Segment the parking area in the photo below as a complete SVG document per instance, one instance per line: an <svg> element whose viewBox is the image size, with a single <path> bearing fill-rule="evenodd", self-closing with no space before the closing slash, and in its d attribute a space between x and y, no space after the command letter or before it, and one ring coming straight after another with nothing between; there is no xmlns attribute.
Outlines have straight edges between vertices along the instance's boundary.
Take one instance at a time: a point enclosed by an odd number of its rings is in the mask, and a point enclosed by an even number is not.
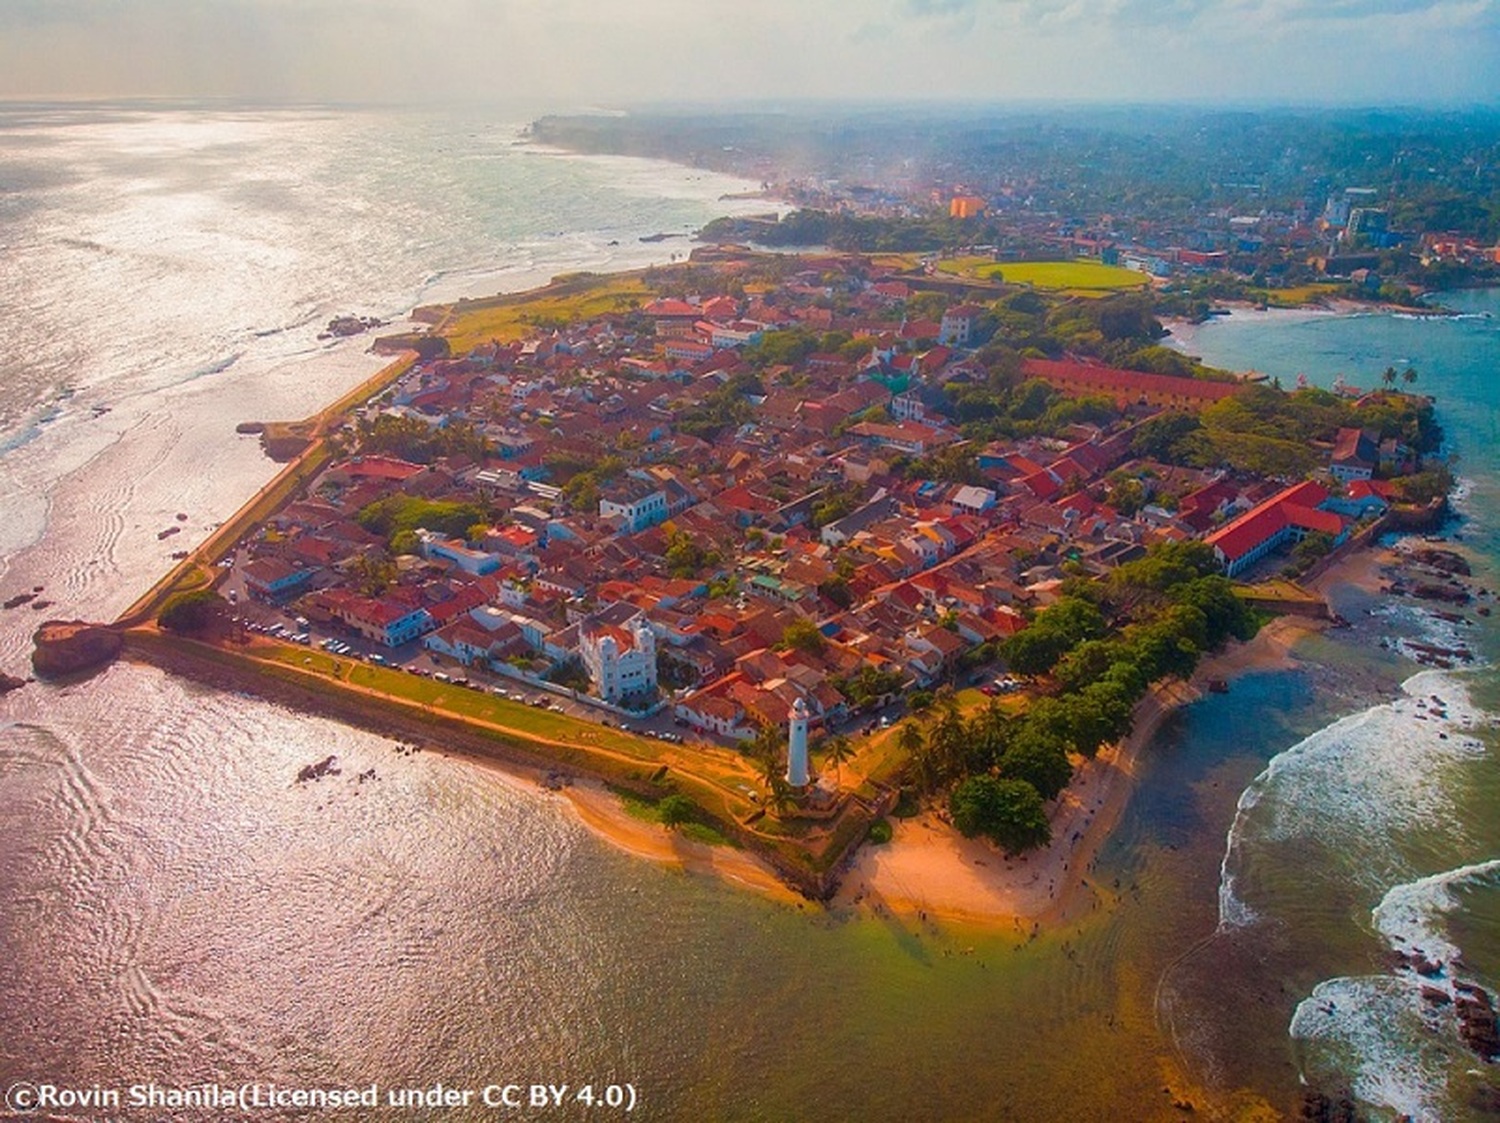
<svg viewBox="0 0 1500 1123"><path fill-rule="evenodd" d="M426 650L419 639L390 649L357 634L338 622L321 623L298 613L295 608L266 602L248 594L241 575L232 568L233 554L224 566L229 572L218 588L231 607L231 623L249 635L277 642L325 651L330 655L392 668L478 691L671 743L685 743L684 730L674 723L669 708L651 717L625 718L571 696L542 689L481 667L466 667L456 661Z"/></svg>

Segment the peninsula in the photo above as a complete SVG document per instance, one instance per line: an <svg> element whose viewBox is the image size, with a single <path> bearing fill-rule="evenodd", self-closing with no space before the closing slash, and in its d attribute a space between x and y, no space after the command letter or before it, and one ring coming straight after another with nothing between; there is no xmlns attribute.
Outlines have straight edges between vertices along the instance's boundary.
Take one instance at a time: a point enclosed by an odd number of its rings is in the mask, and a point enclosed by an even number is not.
<svg viewBox="0 0 1500 1123"><path fill-rule="evenodd" d="M1151 293L1128 271L1061 260L1026 283L902 257L849 253L791 256L726 245L698 250L685 265L607 276L573 275L533 292L417 310L418 331L378 341L394 362L313 419L264 428L285 468L118 621L127 656L377 730L408 743L492 758L573 794L586 822L616 837L642 821L660 822L651 851L764 885L761 867L806 896L828 900L853 866L845 898L927 907L929 896L890 892L891 878L915 878L916 828L993 853L990 903L952 911L976 919L1054 912L1128 790L1134 759L1169 709L1233 669L1202 658L1253 635L1275 613L1326 621L1325 601L1301 585L1386 526L1434 517L1449 487L1431 402L1393 372L1374 388L1288 389L1210 368L1164 347ZM999 891L1001 868L1021 870L1028 893ZM1284 651L1288 629L1265 629L1256 650Z"/></svg>

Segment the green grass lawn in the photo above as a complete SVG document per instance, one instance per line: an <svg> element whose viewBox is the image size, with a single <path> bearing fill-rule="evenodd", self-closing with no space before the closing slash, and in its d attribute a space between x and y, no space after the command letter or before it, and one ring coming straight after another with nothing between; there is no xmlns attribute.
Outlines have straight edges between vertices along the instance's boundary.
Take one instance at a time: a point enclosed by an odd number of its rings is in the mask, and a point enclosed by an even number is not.
<svg viewBox="0 0 1500 1123"><path fill-rule="evenodd" d="M526 337L538 321L576 322L613 312L641 307L655 297L638 277L627 275L623 277L602 277L559 286L561 291L545 291L455 305L452 316L440 331L455 354L463 354L476 345L493 340L507 342Z"/></svg>
<svg viewBox="0 0 1500 1123"><path fill-rule="evenodd" d="M1260 297L1269 307L1286 308L1297 308L1318 303L1324 299L1337 294L1341 286L1333 283L1312 283L1299 286L1275 289L1251 290L1252 297Z"/></svg>
<svg viewBox="0 0 1500 1123"><path fill-rule="evenodd" d="M1090 261L1024 262L997 262L985 257L961 257L937 262L937 271L982 280L1002 280L1006 283L1030 285L1039 289L1076 291L1081 294L1120 291L1143 288L1149 280L1140 272Z"/></svg>
<svg viewBox="0 0 1500 1123"><path fill-rule="evenodd" d="M536 737L609 749L647 762L660 760L661 744L591 722L456 685L441 683L431 678L333 656L319 650L278 644L256 648L256 655L332 678L335 664L339 664L339 678L354 685L374 689L389 696L414 702L434 712L475 719Z"/></svg>

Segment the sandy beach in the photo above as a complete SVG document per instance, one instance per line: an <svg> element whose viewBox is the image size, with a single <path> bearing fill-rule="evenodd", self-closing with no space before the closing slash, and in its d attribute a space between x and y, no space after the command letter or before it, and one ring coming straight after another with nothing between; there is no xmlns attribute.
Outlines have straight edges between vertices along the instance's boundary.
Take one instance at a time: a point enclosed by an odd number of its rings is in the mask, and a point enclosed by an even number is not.
<svg viewBox="0 0 1500 1123"><path fill-rule="evenodd" d="M1142 755L1171 713L1201 697L1209 681L1291 665L1291 649L1302 636L1326 626L1323 621L1283 615L1266 624L1253 639L1204 659L1191 680L1160 683L1138 704L1134 728L1126 740L1102 750L1094 760L1077 759L1074 779L1051 810L1052 842L1048 847L1011 859L986 840L964 838L934 809L911 819L893 821L894 839L888 846L867 846L858 852L834 904L967 924L1024 931L1070 919L1095 906L1096 896L1086 891L1096 854L1123 814L1135 785ZM1342 580L1341 569L1336 566L1325 579ZM1360 579L1365 555L1359 552L1349 560L1361 566Z"/></svg>
<svg viewBox="0 0 1500 1123"><path fill-rule="evenodd" d="M1075 777L1051 810L1053 840L1048 847L1013 859L985 840L963 838L936 808L908 820L891 820L895 835L888 845L867 845L858 851L832 903L833 908L1027 932L1076 917L1097 903L1096 891L1114 893L1088 879L1097 853L1119 821L1134 790L1142 756L1172 713L1203 696L1211 679L1231 681L1242 673L1290 666L1295 643L1327 622L1296 616L1280 616L1267 623L1253 639L1205 658L1191 680L1160 683L1139 703L1131 736L1101 751L1094 760L1077 759ZM630 815L603 785L584 780L562 790L576 820L597 837L624 852L696 874L715 876L788 904L803 900L752 854L727 846L709 846ZM1377 587L1382 551L1364 549L1342 559L1312 583L1317 592L1337 583Z"/></svg>
<svg viewBox="0 0 1500 1123"><path fill-rule="evenodd" d="M716 846L690 840L664 826L635 818L626 811L619 800L600 783L590 780L577 780L561 790L577 821L598 838L631 855L697 874L709 874L785 903L804 903L804 898L779 879L771 869L748 852L728 845Z"/></svg>

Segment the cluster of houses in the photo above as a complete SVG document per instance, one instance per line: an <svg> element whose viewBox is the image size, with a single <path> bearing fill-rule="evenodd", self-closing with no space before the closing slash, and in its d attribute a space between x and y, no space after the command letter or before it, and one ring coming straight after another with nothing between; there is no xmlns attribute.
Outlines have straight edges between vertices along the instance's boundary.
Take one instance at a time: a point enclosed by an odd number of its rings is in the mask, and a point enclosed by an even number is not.
<svg viewBox="0 0 1500 1123"><path fill-rule="evenodd" d="M900 319L905 283L861 277L844 258L812 260L791 281L737 298L671 299L415 367L358 419L398 416L435 431L463 422L484 438L484 451L417 463L355 444L265 525L242 569L249 591L391 650L420 646L464 664L535 677L586 678L588 695L611 706L671 705L681 721L728 738L749 738L802 701L812 726L843 721L853 708L845 685L873 669L881 681L928 687L947 679L1024 626L1027 611L1048 604L1075 567L1101 574L1163 540L1206 539L1234 577L1287 541L1318 531L1339 541L1356 521L1381 512L1391 493L1374 475L1387 451L1366 434L1340 435L1329 483L1280 483L1139 460L1131 453L1135 426L1160 410L1198 410L1234 391L1233 385L1120 370L1081 360L1028 360L1025 372L1071 394L1110 395L1122 412L1110 426L1074 425L1055 436L976 446L970 482L923 478L909 463L963 439L934 408L934 387L977 376L965 326L979 311L960 304L939 322L914 325ZM742 351L767 333L797 326L867 338L869 351L812 354L793 366L760 370L743 409L707 440L680 426L749 367ZM462 537L419 526L396 550L359 520L371 505L397 495L432 505L480 508L487 518ZM1110 505L1111 480L1139 480L1142 500L1126 514ZM565 486L590 470L598 477L593 492ZM835 291L845 312L828 311Z"/></svg>

